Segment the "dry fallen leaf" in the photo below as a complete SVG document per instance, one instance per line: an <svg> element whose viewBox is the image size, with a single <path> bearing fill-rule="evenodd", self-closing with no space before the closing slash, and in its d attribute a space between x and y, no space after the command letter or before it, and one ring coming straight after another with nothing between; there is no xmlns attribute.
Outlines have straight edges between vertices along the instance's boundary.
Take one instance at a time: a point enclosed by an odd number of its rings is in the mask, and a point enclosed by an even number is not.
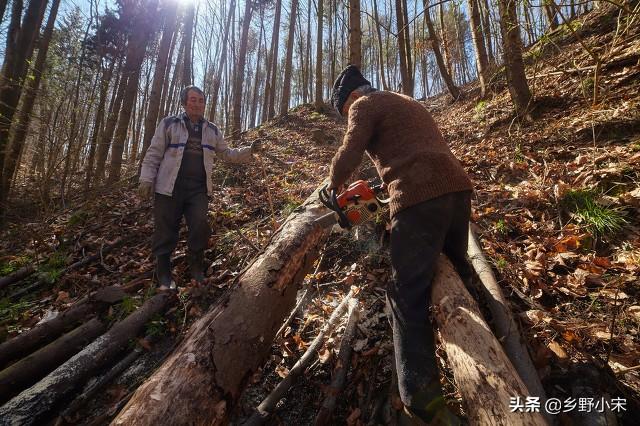
<svg viewBox="0 0 640 426"><path fill-rule="evenodd" d="M551 341L548 345L548 348L557 356L560 361L564 361L568 360L568 356L566 352L562 347L560 344L555 341Z"/></svg>

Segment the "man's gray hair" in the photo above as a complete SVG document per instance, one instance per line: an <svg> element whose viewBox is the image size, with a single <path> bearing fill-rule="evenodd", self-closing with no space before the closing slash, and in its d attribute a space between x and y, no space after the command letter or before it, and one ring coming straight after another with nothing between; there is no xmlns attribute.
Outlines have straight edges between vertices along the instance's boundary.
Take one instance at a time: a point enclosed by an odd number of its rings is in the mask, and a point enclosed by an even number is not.
<svg viewBox="0 0 640 426"><path fill-rule="evenodd" d="M206 97L203 91L198 87L194 85L190 85L182 89L180 93L180 99L181 105L186 105L189 91L192 90L202 95L206 103Z"/></svg>

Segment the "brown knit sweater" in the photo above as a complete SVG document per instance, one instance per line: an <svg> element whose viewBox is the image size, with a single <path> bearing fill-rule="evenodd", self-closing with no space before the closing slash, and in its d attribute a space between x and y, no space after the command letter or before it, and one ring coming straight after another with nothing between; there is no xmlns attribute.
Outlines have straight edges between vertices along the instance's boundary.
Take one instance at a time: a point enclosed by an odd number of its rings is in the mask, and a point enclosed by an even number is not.
<svg viewBox="0 0 640 426"><path fill-rule="evenodd" d="M341 146L332 160L330 175L330 187L336 188L343 184L360 164L364 151L370 156L390 194L390 213L392 217L401 210L424 201L449 193L472 189L472 183L459 162L452 153L437 127L432 117L425 107L410 97L388 91L380 91L370 93L356 100L349 109L348 126Z"/></svg>

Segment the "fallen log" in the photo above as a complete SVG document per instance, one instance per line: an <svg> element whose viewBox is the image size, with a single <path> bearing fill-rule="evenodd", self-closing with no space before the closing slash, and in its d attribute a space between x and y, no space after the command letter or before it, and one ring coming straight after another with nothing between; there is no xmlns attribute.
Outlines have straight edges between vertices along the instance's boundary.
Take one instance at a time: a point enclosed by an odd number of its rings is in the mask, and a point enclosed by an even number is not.
<svg viewBox="0 0 640 426"><path fill-rule="evenodd" d="M445 256L441 255L437 265L431 294L435 317L454 377L467 408L469 424L541 426L547 424L542 413L512 412L509 406L510 398L519 397L524 400L530 394L499 343L483 319L478 306L466 289L450 262Z"/></svg>
<svg viewBox="0 0 640 426"><path fill-rule="evenodd" d="M31 264L20 269L9 275L0 278L0 289L4 289L3 288L21 280L29 276L35 272L35 269Z"/></svg>
<svg viewBox="0 0 640 426"><path fill-rule="evenodd" d="M0 368L4 367L11 361L27 354L58 337L77 323L93 314L97 313L103 308L122 299L126 295L116 286L108 286L100 289L83 299L56 317L50 320L36 326L30 330L19 335L0 344Z"/></svg>
<svg viewBox="0 0 640 426"><path fill-rule="evenodd" d="M29 425L39 422L42 418L54 405L71 392L83 381L92 375L99 369L111 363L129 345L129 341L137 335L152 316L161 313L170 297L166 294L158 294L145 302L142 306L123 320L117 323L109 330L81 351L34 385L21 393L0 408L0 425Z"/></svg>
<svg viewBox="0 0 640 426"><path fill-rule="evenodd" d="M30 355L13 364L4 370L0 372L0 404L32 385L80 350L105 331L106 325L98 319L94 318Z"/></svg>
<svg viewBox="0 0 640 426"><path fill-rule="evenodd" d="M336 308L321 330L309 346L301 358L296 362L287 375L258 406L255 413L244 424L244 426L253 426L262 425L274 411L277 404L283 397L296 380L303 374L311 362L315 358L318 351L324 342L325 335L329 335L336 326L346 310L349 302L353 298L355 288L352 287L350 291Z"/></svg>
<svg viewBox="0 0 640 426"><path fill-rule="evenodd" d="M359 318L359 311L357 305L357 301L351 300L349 304L349 311L347 324L340 345L338 361L334 370L331 384L328 389L327 395L317 415L314 423L316 426L329 424L337 401L337 397L344 387L351 357L352 351L352 345L356 332L356 328Z"/></svg>
<svg viewBox="0 0 640 426"><path fill-rule="evenodd" d="M183 342L163 364L135 393L112 424L219 424L225 421L227 408L235 404L246 382L268 356L276 331L295 303L297 288L316 257L316 250L327 231L314 225L314 220L327 212L317 201L317 190L304 204L296 209L274 235L269 245L237 279L237 283L224 294L218 304L192 325Z"/></svg>
<svg viewBox="0 0 640 426"><path fill-rule="evenodd" d="M468 254L473 266L483 285L481 286L485 294L495 327L497 336L510 360L529 391L529 395L540 397L542 404L546 399L546 395L538 374L535 368L524 343L518 326L514 319L508 304L494 275L490 266L483 253L479 242L473 231L469 228Z"/></svg>

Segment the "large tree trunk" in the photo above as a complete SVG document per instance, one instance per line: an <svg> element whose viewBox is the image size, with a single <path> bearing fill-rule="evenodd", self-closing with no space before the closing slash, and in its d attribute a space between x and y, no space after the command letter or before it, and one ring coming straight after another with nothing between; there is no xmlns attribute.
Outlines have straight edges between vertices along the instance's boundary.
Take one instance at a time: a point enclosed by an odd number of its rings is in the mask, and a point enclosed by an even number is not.
<svg viewBox="0 0 640 426"><path fill-rule="evenodd" d="M8 195L9 187L5 184L10 181L4 177L9 175L9 171L4 170L5 157L8 145L10 130L14 115L17 109L27 71L27 65L33 53L35 42L46 8L47 0L31 0L21 23L23 0L13 0L12 17L8 30L6 47L4 53L4 60L0 77L0 212L2 212L5 201Z"/></svg>
<svg viewBox="0 0 640 426"><path fill-rule="evenodd" d="M380 82L381 80L383 90L388 90L389 86L385 75L384 62L384 51L382 43L382 36L380 27L380 23L378 15L377 0L373 0L374 19L374 23L376 30L378 46L378 55ZM429 13L426 10L425 13Z"/></svg>
<svg viewBox="0 0 640 426"><path fill-rule="evenodd" d="M149 320L162 312L169 298L168 294L159 294L146 301L144 305L123 320L115 324L112 328L81 351L52 372L39 382L21 393L0 408L0 418L4 424L11 424L30 425L43 420L43 416L58 402L72 391L81 383L101 368L112 362L123 350L127 348L131 339L135 338Z"/></svg>
<svg viewBox="0 0 640 426"><path fill-rule="evenodd" d="M349 62L361 69L362 67L362 53L361 42L362 36L360 20L360 0L349 0L349 37L348 41L349 47Z"/></svg>
<svg viewBox="0 0 640 426"><path fill-rule="evenodd" d="M3 183L7 195L11 187L11 181L19 165L18 159L22 153L31 118L31 114L36 100L41 79L45 69L45 63L50 42L60 2L60 0L54 0L52 4L45 29L39 41L37 57L33 69L34 79L28 79L24 91L25 97L14 126L14 134L10 144L10 150L5 160L4 167L2 175L5 180Z"/></svg>
<svg viewBox="0 0 640 426"><path fill-rule="evenodd" d="M159 47L154 74L147 113L144 123L144 137L143 141L141 159L143 159L150 144L157 125L162 96L161 92L165 79L171 44L175 31L177 22L176 7L176 2L167 2L163 4L166 8L163 14L164 16L164 28Z"/></svg>
<svg viewBox="0 0 640 426"><path fill-rule="evenodd" d="M530 394L496 338L484 321L476 303L468 292L446 256L441 255L437 265L431 295L437 324L454 377L467 409L469 423L473 425L547 425L542 413L512 412L509 406L510 398L517 397L524 399Z"/></svg>
<svg viewBox="0 0 640 426"><path fill-rule="evenodd" d="M276 332L294 305L298 286L316 257L316 252L325 232L314 225L313 221L327 211L317 203L316 191L281 227L264 253L253 262L221 302L193 325L183 342L156 372L137 391L115 420L113 424L185 424L198 412L198 424L224 424L227 410L236 403L245 383L263 363L268 355Z"/></svg>
<svg viewBox="0 0 640 426"><path fill-rule="evenodd" d="M527 116L532 100L532 96L527 83L522 55L522 45L519 26L517 18L516 9L517 4L516 0L499 0L498 3L500 14L500 25L503 45L505 69L508 87L515 110L517 115L523 118Z"/></svg>
<svg viewBox="0 0 640 426"><path fill-rule="evenodd" d="M287 45L285 65L284 75L283 90L280 105L280 114L283 115L287 113L289 108L291 86L292 68L292 64L294 45L295 28L298 0L291 0L291 7Z"/></svg>
<svg viewBox="0 0 640 426"><path fill-rule="evenodd" d="M222 75L226 62L229 48L227 47L229 34L233 15L233 11L235 8L235 0L232 0L229 8L225 30L221 47L221 58L213 77L213 87L211 93L209 121L214 122L218 101L220 88L222 79Z"/></svg>
<svg viewBox="0 0 640 426"><path fill-rule="evenodd" d="M323 18L324 10L323 8L324 0L318 0L317 20L318 18L317 29L316 47L315 82L315 100L314 105L317 110L322 109L324 105L323 96L323 76L322 72L323 54Z"/></svg>
<svg viewBox="0 0 640 426"><path fill-rule="evenodd" d="M235 139L239 138L242 125L243 88L245 76L245 68L247 53L248 34L251 21L252 11L252 1L246 1L243 19L242 31L238 55L238 59L235 74L233 96L233 123L231 131L231 137Z"/></svg>
<svg viewBox="0 0 640 426"><path fill-rule="evenodd" d="M423 0L423 3L426 10L424 14L425 21L428 31L431 44L440 74L445 83L452 98L456 101L460 96L460 92L458 88L454 83L452 78L448 71L443 57L440 50L439 41L431 19L429 8L429 0Z"/></svg>
<svg viewBox="0 0 640 426"><path fill-rule="evenodd" d="M475 48L476 56L476 62L478 69L478 74L481 92L481 97L486 96L486 91L489 78L488 73L489 69L485 45L481 28L481 22L478 4L478 0L468 0L470 15L470 27L471 25L473 43Z"/></svg>
<svg viewBox="0 0 640 426"><path fill-rule="evenodd" d="M183 88L193 84L192 73L192 65L193 61L192 54L193 33L195 13L195 1L188 3L186 13L185 13L183 22L184 26L184 42L185 46L184 55L184 62L182 78L182 82Z"/></svg>
<svg viewBox="0 0 640 426"><path fill-rule="evenodd" d="M148 43L156 29L155 17L157 16L157 1L151 1L146 4L145 10L135 22L136 28L131 38L127 52L127 59L124 68L124 73L127 77L127 85L112 145L112 153L109 174L108 183L114 183L120 179L122 156L124 148L124 144L131 117L132 110L136 100L138 92L138 86L142 64L144 59Z"/></svg>

